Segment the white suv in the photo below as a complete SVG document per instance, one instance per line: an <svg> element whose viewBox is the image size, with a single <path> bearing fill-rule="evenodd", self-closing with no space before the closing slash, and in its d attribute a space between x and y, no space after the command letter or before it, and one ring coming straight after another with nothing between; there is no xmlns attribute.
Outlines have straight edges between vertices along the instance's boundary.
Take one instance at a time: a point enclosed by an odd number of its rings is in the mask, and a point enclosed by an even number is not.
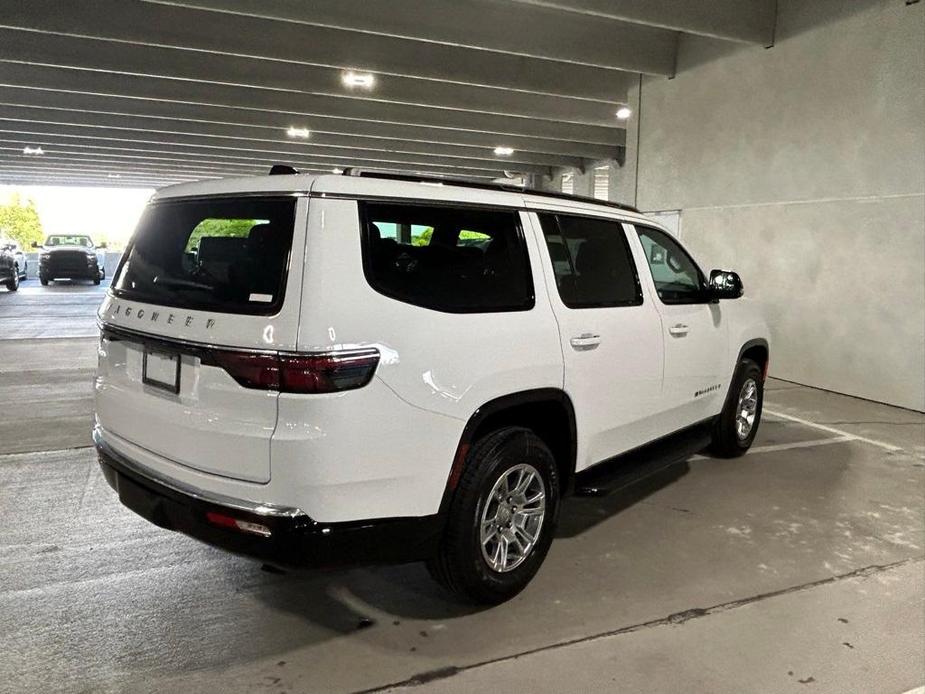
<svg viewBox="0 0 925 694"><path fill-rule="evenodd" d="M755 310L742 296L742 286L736 273L715 271L707 277L672 235L630 207L492 186L365 175L279 175L178 185L158 191L142 218L99 311L101 329L94 437L105 476L124 504L154 523L275 565L286 567L425 560L439 582L473 601L496 603L515 595L533 578L551 545L561 497L577 489L596 494L618 486L626 474L616 457L678 430L707 426L716 453L736 456L749 448L759 424L768 354L768 328Z"/></svg>

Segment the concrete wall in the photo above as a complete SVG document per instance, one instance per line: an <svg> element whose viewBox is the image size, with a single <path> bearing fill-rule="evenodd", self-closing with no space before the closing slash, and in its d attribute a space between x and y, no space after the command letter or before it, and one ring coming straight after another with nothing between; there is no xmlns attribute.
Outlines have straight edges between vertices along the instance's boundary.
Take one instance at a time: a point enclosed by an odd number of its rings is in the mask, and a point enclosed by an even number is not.
<svg viewBox="0 0 925 694"><path fill-rule="evenodd" d="M902 0L860 2L780 0L776 45L768 50L684 37L676 79L644 79L640 93L637 203L643 210L681 210L681 237L708 267L732 267L742 273L748 294L765 302L774 334L772 374L788 380L925 411L925 2L909 5Z"/></svg>

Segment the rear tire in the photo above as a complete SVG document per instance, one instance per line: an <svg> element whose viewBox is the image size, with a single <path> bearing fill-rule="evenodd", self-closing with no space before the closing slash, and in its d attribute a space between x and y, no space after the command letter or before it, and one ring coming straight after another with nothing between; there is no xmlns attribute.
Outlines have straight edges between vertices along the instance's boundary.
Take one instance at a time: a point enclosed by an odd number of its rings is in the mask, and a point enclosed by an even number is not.
<svg viewBox="0 0 925 694"><path fill-rule="evenodd" d="M428 571L440 584L466 601L484 604L499 604L517 595L534 577L548 552L556 525L560 495L558 471L554 457L544 442L527 428L506 427L484 436L473 445L451 502L444 537L437 555L427 562Z"/></svg>
<svg viewBox="0 0 925 694"><path fill-rule="evenodd" d="M49 282L49 279L45 277L40 277L40 282L42 286L48 286Z"/></svg>
<svg viewBox="0 0 925 694"><path fill-rule="evenodd" d="M10 292L14 292L18 290L19 286L19 277L18 268L14 266L12 276L6 281L5 285Z"/></svg>
<svg viewBox="0 0 925 694"><path fill-rule="evenodd" d="M101 281L101 279L99 273L93 278L93 284L96 285L100 285Z"/></svg>
<svg viewBox="0 0 925 694"><path fill-rule="evenodd" d="M714 424L710 449L712 453L720 457L737 457L743 455L752 445L760 423L763 404L763 376L761 367L750 359L744 359L739 363L733 378L722 413L717 418Z"/></svg>

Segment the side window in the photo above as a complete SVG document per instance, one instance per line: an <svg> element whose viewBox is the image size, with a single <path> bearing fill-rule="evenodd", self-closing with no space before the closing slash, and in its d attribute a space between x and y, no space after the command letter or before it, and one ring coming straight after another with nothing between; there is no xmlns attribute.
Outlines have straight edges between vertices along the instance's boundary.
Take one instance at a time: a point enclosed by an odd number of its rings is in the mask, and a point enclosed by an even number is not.
<svg viewBox="0 0 925 694"><path fill-rule="evenodd" d="M692 303L702 301L705 284L702 273L689 255L670 235L662 231L637 225L636 229L647 259L658 295L663 303Z"/></svg>
<svg viewBox="0 0 925 694"><path fill-rule="evenodd" d="M515 211L429 205L364 202L359 202L363 239L364 269L370 285L378 292L406 303L440 311L461 313L527 310L534 306L533 286L518 215Z"/></svg>
<svg viewBox="0 0 925 694"><path fill-rule="evenodd" d="M570 308L584 308L638 305L642 303L642 295L636 270L621 223L603 219L565 215L541 214L540 220L553 267L559 294L564 304Z"/></svg>

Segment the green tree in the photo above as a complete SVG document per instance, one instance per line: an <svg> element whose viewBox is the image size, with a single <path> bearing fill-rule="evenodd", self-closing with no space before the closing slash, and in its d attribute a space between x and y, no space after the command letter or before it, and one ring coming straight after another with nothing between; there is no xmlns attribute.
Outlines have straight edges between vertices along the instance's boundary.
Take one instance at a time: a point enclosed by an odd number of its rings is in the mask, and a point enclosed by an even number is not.
<svg viewBox="0 0 925 694"><path fill-rule="evenodd" d="M8 203L0 205L0 233L18 242L25 249L29 248L33 242L43 242L45 234L34 201L29 197L24 204L18 193L14 193L10 198Z"/></svg>

